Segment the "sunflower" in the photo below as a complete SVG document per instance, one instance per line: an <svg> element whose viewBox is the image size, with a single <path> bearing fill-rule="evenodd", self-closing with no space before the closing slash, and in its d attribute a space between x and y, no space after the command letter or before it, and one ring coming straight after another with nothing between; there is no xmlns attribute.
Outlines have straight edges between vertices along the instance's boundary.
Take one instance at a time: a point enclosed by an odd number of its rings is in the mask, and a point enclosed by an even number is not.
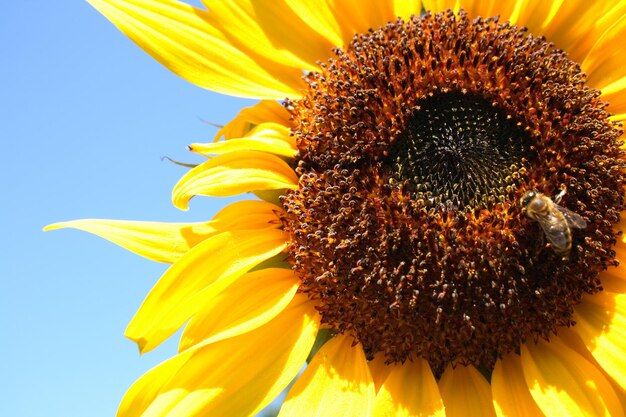
<svg viewBox="0 0 626 417"><path fill-rule="evenodd" d="M621 221L626 180L621 124L626 117L626 2L425 0L307 1L204 0L205 10L174 0L89 0L100 12L160 63L190 82L216 92L261 100L219 130L213 142L190 144L189 149L208 158L187 172L173 190L173 205L185 211L193 196L229 196L252 192L257 197L228 205L209 222L180 224L102 220L82 220L55 224L48 228L72 227L94 233L152 260L171 263L130 322L125 334L147 353L184 326L178 354L145 374L126 392L118 416L251 416L259 412L293 381L279 416L624 416L626 407L626 273L619 260L626 256Z"/></svg>

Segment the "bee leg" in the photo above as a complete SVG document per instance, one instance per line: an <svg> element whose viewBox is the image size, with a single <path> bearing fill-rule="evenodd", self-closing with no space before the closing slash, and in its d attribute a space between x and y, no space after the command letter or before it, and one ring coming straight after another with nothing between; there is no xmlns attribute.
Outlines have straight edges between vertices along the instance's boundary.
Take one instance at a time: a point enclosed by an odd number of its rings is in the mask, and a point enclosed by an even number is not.
<svg viewBox="0 0 626 417"><path fill-rule="evenodd" d="M559 204L566 193L566 188L564 187L562 187L560 192L554 197L554 203Z"/></svg>

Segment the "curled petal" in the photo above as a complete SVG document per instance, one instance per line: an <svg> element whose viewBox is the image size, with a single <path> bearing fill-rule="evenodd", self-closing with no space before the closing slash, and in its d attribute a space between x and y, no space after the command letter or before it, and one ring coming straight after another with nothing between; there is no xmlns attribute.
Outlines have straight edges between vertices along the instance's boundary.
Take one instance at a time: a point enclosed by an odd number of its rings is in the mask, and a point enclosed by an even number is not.
<svg viewBox="0 0 626 417"><path fill-rule="evenodd" d="M214 141L217 141L222 138L228 139L245 137L253 128L262 123L276 123L285 126L290 126L290 116L287 110L280 104L276 101L270 100L262 100L253 106L244 108L238 113L236 117L219 129L215 136Z"/></svg>
<svg viewBox="0 0 626 417"><path fill-rule="evenodd" d="M244 137L209 143L195 143L188 146L190 151L207 156L217 155L239 151L259 151L279 155L284 157L293 158L296 152L296 145L289 128L281 124L267 122L259 125L254 128Z"/></svg>
<svg viewBox="0 0 626 417"><path fill-rule="evenodd" d="M247 192L261 190L295 189L298 179L292 168L285 162L276 156L262 152L252 151L234 151L211 159L197 166L184 175L175 187L172 194L172 199L175 206L180 209L187 210L189 200L195 195L214 196L231 196Z"/></svg>

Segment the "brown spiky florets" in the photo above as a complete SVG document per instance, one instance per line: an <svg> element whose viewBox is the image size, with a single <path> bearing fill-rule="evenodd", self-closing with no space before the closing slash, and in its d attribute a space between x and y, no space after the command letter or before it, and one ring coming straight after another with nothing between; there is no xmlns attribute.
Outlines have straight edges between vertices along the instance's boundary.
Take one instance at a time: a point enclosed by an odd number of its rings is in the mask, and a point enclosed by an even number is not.
<svg viewBox="0 0 626 417"><path fill-rule="evenodd" d="M300 176L299 188L284 197L284 227L291 234L290 259L302 281L301 290L316 302L325 322L336 331L352 334L364 347L368 357L383 351L388 362L401 362L413 357L423 357L439 372L451 363L471 363L489 371L497 357L515 350L528 338L549 338L559 326L572 324L572 309L585 293L599 292L598 272L614 262L615 235L612 229L624 207L624 165L617 140L622 132L610 121L597 91L587 88L580 67L542 38L534 38L523 28L498 23L496 18L469 20L465 14L447 13L395 22L355 38L347 49L306 77L309 87L302 100L286 103L293 116L298 147L297 172ZM568 189L562 204L587 219L588 229L575 232L571 257L566 261L547 246L540 226L521 214L517 202L527 189L536 189L550 196L563 187Z"/></svg>

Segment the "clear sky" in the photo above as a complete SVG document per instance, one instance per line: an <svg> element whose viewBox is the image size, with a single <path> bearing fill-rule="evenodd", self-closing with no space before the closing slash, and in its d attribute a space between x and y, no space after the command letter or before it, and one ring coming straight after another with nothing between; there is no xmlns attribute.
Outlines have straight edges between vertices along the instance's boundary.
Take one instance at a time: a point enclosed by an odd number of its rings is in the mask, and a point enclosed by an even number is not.
<svg viewBox="0 0 626 417"><path fill-rule="evenodd" d="M174 353L177 338L141 358L134 344L122 336L127 323L166 266L145 260L97 237L71 229L42 233L41 228L48 223L79 218L104 218L175 221L208 220L227 200L194 198L189 212L180 212L170 204L171 189L186 169L160 160L163 155L189 162L200 162L200 158L186 152L187 143L211 140L216 130L201 120L224 123L252 102L221 96L195 87L161 67L83 1L22 0L5 2L0 13L0 139L2 146L0 173L2 238L0 262L0 417L112 417L125 390L146 370Z"/></svg>

